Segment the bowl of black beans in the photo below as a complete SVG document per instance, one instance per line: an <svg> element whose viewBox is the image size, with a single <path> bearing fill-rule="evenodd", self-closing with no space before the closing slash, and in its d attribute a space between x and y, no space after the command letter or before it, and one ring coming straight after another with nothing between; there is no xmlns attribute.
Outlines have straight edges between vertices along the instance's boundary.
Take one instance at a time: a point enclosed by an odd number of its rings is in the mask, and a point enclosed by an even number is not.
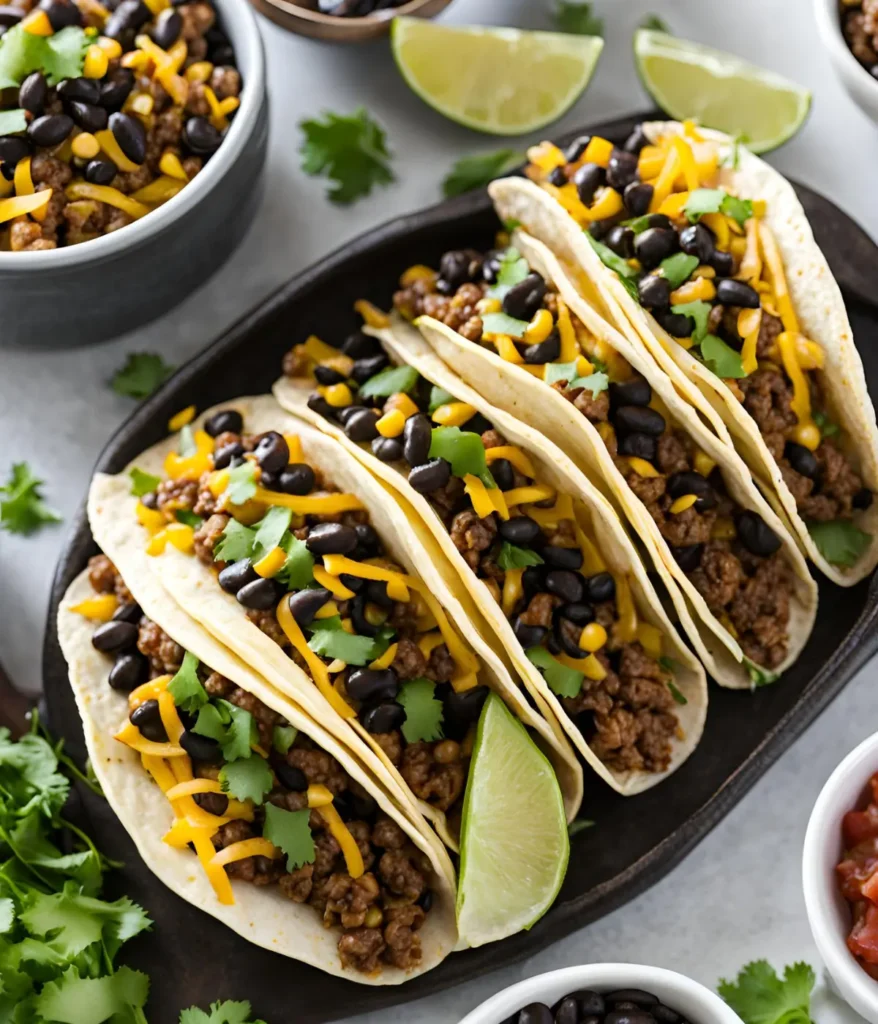
<svg viewBox="0 0 878 1024"><path fill-rule="evenodd" d="M354 43L372 40L388 32L393 18L399 15L433 17L445 8L452 0L251 0L254 6L263 14L282 27L302 35L331 42Z"/></svg>
<svg viewBox="0 0 878 1024"><path fill-rule="evenodd" d="M0 9L0 303L7 313L0 338L7 345L36 347L77 345L119 335L158 316L189 295L231 254L252 220L259 195L267 138L267 107L262 43L252 10L240 0L16 0Z"/></svg>
<svg viewBox="0 0 878 1024"><path fill-rule="evenodd" d="M628 964L592 964L563 969L525 980L497 994L467 1015L459 1024L742 1024L739 1018L719 996L700 984L678 973L660 968Z"/></svg>

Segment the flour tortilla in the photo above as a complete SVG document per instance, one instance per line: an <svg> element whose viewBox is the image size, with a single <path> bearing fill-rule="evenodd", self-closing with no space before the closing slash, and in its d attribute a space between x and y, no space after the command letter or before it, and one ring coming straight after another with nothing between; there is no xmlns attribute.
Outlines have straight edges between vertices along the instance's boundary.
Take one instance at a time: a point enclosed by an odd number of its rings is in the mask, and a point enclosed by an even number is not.
<svg viewBox="0 0 878 1024"><path fill-rule="evenodd" d="M599 760L538 669L526 657L509 622L481 579L474 574L455 546L447 530L426 498L409 485L406 474L348 439L341 428L308 408L307 400L314 383L281 378L274 386L275 394L283 406L335 438L385 484L394 491L422 543L436 547L483 612L501 652L505 651L536 702L551 721L559 721L582 757L609 784L623 795L632 795L655 786L680 766L695 748L702 734L707 710L707 685L703 668L682 641L667 616L642 563L612 507L564 453L530 427L491 404L466 384L437 356L417 330L401 321L389 329L370 330L382 343L394 363L411 365L427 380L473 406L493 423L508 442L523 449L535 464L541 480L574 497L586 532L592 536L610 568L629 576L639 616L660 629L666 639L667 654L676 662L675 684L688 702L676 708L681 733L674 743L670 767L662 773L612 771Z"/></svg>

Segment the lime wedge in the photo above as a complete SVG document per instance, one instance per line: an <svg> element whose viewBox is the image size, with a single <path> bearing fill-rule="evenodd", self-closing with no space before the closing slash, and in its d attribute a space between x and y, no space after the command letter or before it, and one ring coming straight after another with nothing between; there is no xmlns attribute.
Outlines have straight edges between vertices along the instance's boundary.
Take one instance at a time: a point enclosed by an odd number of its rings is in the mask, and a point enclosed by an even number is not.
<svg viewBox="0 0 878 1024"><path fill-rule="evenodd" d="M550 907L562 884L569 858L569 840L560 785L549 762L498 696L491 694L482 710L470 768L462 819L460 876L457 904L458 927L461 941L477 947L531 927Z"/></svg>
<svg viewBox="0 0 878 1024"><path fill-rule="evenodd" d="M411 89L436 111L465 126L490 134L513 135L534 131L556 120L577 100L589 82L604 44L602 38L504 28L449 26L413 17L396 17L391 30L392 49L398 68Z"/></svg>
<svg viewBox="0 0 878 1024"><path fill-rule="evenodd" d="M676 120L693 119L705 126L741 137L751 151L761 153L776 148L793 136L803 124L809 112L811 101L810 91L774 73L748 63L733 55L657 31L643 29L636 32L634 38L635 63L644 86L660 108Z"/></svg>

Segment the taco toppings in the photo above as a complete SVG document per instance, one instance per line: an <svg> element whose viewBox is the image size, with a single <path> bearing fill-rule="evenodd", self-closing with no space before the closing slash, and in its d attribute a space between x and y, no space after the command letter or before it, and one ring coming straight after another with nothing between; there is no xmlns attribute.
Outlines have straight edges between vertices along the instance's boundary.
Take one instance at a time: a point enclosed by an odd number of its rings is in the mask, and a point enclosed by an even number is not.
<svg viewBox="0 0 878 1024"><path fill-rule="evenodd" d="M339 928L338 954L344 967L372 974L384 964L410 970L421 960L420 930L432 905L431 865L395 821L381 812L373 796L347 775L338 761L255 696L203 664L142 613L109 558L100 554L89 562L89 579L96 594L70 609L98 622L91 643L107 657L109 686L127 699L128 714L114 737L138 753L143 769L151 775L173 808L174 822L163 839L170 847L193 849L222 904L236 901L230 879L275 887L283 897L312 906L327 927Z"/></svg>
<svg viewBox="0 0 878 1024"><path fill-rule="evenodd" d="M869 508L874 497L863 481L848 438L836 423L820 380L825 358L822 348L803 334L789 293L779 246L764 217L765 201L736 193L733 173L738 150L732 146L729 171L719 165L716 144L708 144L690 122L681 135L667 134L653 145L640 125L620 149L600 137L581 137L564 151L547 142L530 149L527 176L550 193L583 229L602 262L614 273L633 299L650 312L662 328L723 382L754 421L822 555L833 564L851 566L868 545L871 537L854 524L858 513Z"/></svg>

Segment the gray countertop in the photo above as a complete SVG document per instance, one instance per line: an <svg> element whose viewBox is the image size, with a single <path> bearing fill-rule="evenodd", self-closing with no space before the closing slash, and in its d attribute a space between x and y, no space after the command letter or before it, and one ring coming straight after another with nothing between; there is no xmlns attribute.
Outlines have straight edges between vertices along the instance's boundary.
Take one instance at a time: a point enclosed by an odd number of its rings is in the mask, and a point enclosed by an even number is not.
<svg viewBox="0 0 878 1024"><path fill-rule="evenodd" d="M85 494L89 470L102 446L134 406L107 388L108 379L130 351L156 351L178 366L282 282L346 240L391 217L436 201L445 171L458 156L506 144L457 127L426 108L401 82L385 42L353 48L330 47L292 36L261 19L267 52L272 109L266 192L259 214L241 248L208 285L169 315L142 330L96 348L54 353L0 350L0 423L4 440L1 476L13 460L27 460L46 482L46 496L68 521ZM768 956L779 967L800 957L819 965L805 917L799 877L801 845L812 801L836 762L877 726L875 663L864 669L842 695L710 837L664 881L626 907L557 944L531 960L411 1006L362 1017L362 1022L420 1019L427 1024L451 1023L493 992L525 975L588 960L642 961L678 969L711 985L752 959ZM829 196L878 239L878 193L873 182L878 160L878 130L843 94L820 45L807 0L598 0L596 7L605 18L607 46L589 91L556 127L559 132L648 106L630 57L630 33L646 12L657 10L677 33L727 48L810 86L815 97L811 118L801 133L770 159L782 170ZM297 121L326 109L349 112L361 103L386 126L398 181L348 210L325 202L322 183L306 178L299 169ZM17 683L34 693L39 687L40 645L52 571L66 534L64 524L26 540L0 533L0 660ZM445 16L451 22L503 23L535 28L550 28L545 0L457 0ZM821 992L816 1013L821 1024L855 1020L855 1016Z"/></svg>

